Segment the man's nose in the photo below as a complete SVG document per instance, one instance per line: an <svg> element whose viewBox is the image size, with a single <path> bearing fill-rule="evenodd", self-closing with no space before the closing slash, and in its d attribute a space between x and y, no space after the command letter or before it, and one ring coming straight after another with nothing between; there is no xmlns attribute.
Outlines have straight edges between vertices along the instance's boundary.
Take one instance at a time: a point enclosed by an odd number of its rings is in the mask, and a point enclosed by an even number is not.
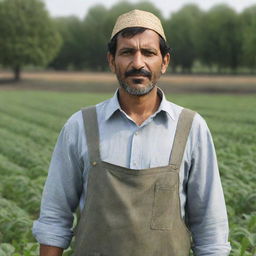
<svg viewBox="0 0 256 256"><path fill-rule="evenodd" d="M143 56L140 51L138 51L134 54L133 59L133 68L137 70L142 69L140 68L144 68L145 65Z"/></svg>

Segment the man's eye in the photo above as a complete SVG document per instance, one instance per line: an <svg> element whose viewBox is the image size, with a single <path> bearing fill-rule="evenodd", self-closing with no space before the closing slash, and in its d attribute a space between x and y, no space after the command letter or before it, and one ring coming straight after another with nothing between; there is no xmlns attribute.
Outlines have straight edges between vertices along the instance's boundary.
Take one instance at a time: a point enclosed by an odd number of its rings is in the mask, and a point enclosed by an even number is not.
<svg viewBox="0 0 256 256"><path fill-rule="evenodd" d="M131 51L129 50L125 50L127 51L123 51L122 50L121 55L130 55L131 53Z"/></svg>
<svg viewBox="0 0 256 256"><path fill-rule="evenodd" d="M149 51L145 51L144 54L146 56L154 56L156 54L153 52Z"/></svg>

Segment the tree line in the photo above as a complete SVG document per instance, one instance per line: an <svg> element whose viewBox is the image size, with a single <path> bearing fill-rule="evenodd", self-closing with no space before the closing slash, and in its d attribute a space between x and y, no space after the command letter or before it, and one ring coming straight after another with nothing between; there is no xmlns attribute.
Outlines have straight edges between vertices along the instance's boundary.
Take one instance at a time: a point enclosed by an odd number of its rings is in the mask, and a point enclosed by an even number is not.
<svg viewBox="0 0 256 256"><path fill-rule="evenodd" d="M119 15L133 9L139 9L152 12L162 20L168 42L172 50L171 71L191 72L197 67L202 67L209 72L231 72L235 73L244 70L255 73L256 65L256 5L250 7L239 13L227 5L217 5L206 11L202 11L196 4L188 4L178 11L171 14L168 18L164 18L160 10L151 3L147 2L141 2L134 4L126 1L120 2L108 9L102 5L97 5L91 8L83 19L74 16L57 18L50 18L48 13L42 1L38 0L0 0L0 63L13 69L17 76L21 67L28 64L39 65L58 70L81 70L104 71L108 70L106 58L107 45L116 19Z"/></svg>
<svg viewBox="0 0 256 256"><path fill-rule="evenodd" d="M98 5L91 8L83 20L73 17L56 18L55 21L57 27L63 38L63 45L58 55L49 65L56 69L85 69L97 71L101 71L108 70L106 59L106 47L116 18L122 13L136 8L152 12L161 18L169 44L172 49L172 58L171 65L173 71L191 72L193 67L197 63L207 67L209 71L224 72L226 71L235 73L243 68L250 71L255 71L256 65L256 5L246 9L239 14L227 5L216 5L208 11L202 11L197 5L193 4L186 5L178 11L172 14L166 19L162 16L161 11L152 4L148 2L134 4L127 2L122 2L115 5L110 9L106 9L103 5Z"/></svg>

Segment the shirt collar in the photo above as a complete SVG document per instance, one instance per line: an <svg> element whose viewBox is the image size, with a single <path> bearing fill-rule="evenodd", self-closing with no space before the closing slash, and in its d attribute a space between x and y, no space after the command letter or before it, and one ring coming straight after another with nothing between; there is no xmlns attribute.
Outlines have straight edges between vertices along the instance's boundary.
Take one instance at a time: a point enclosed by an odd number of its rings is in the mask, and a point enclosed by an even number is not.
<svg viewBox="0 0 256 256"><path fill-rule="evenodd" d="M111 97L106 107L106 112L105 119L106 121L111 118L111 117L117 110L121 110L119 111L123 112L119 103L118 96L118 88L112 98ZM162 111L166 112L173 120L175 120L174 113L172 106L166 99L164 92L158 87L157 86L157 91L160 96L162 99L160 105L158 109L154 115L156 115Z"/></svg>
<svg viewBox="0 0 256 256"><path fill-rule="evenodd" d="M171 103L167 100L166 99L164 92L158 87L157 86L158 92L158 93L162 99L159 107L157 111L157 113L161 112L162 111L166 112L174 121L175 119L175 117L173 107Z"/></svg>
<svg viewBox="0 0 256 256"><path fill-rule="evenodd" d="M106 111L105 120L106 121L118 110L122 111L121 110L121 109L118 98L118 88L112 98L111 97L106 107Z"/></svg>

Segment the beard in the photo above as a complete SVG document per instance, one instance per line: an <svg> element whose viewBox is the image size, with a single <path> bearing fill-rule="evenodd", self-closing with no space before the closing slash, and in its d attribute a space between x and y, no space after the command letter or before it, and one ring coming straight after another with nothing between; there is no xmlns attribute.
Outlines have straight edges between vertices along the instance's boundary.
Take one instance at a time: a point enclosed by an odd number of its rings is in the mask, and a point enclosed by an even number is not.
<svg viewBox="0 0 256 256"><path fill-rule="evenodd" d="M119 82L120 87L122 87L128 94L136 96L141 96L149 94L153 89L155 86L155 84L151 82L150 82L146 85L141 86L143 87L137 86L139 87L133 87L131 86L126 82L118 75L117 74L117 78ZM134 69L125 73L125 76L126 78L132 75L142 75L149 78L150 81L152 75L151 74L150 72L143 70L134 70ZM142 84L143 80L141 79L132 79L132 82L135 84Z"/></svg>
<svg viewBox="0 0 256 256"><path fill-rule="evenodd" d="M118 79L119 83L119 84L125 91L131 95L137 96L141 96L149 94L153 89L156 86L154 85L156 84L150 83L147 85L140 88L138 87L132 87L127 83L122 80ZM139 79L133 79L135 80L132 82L136 83L137 81L138 85L141 81L139 81Z"/></svg>

